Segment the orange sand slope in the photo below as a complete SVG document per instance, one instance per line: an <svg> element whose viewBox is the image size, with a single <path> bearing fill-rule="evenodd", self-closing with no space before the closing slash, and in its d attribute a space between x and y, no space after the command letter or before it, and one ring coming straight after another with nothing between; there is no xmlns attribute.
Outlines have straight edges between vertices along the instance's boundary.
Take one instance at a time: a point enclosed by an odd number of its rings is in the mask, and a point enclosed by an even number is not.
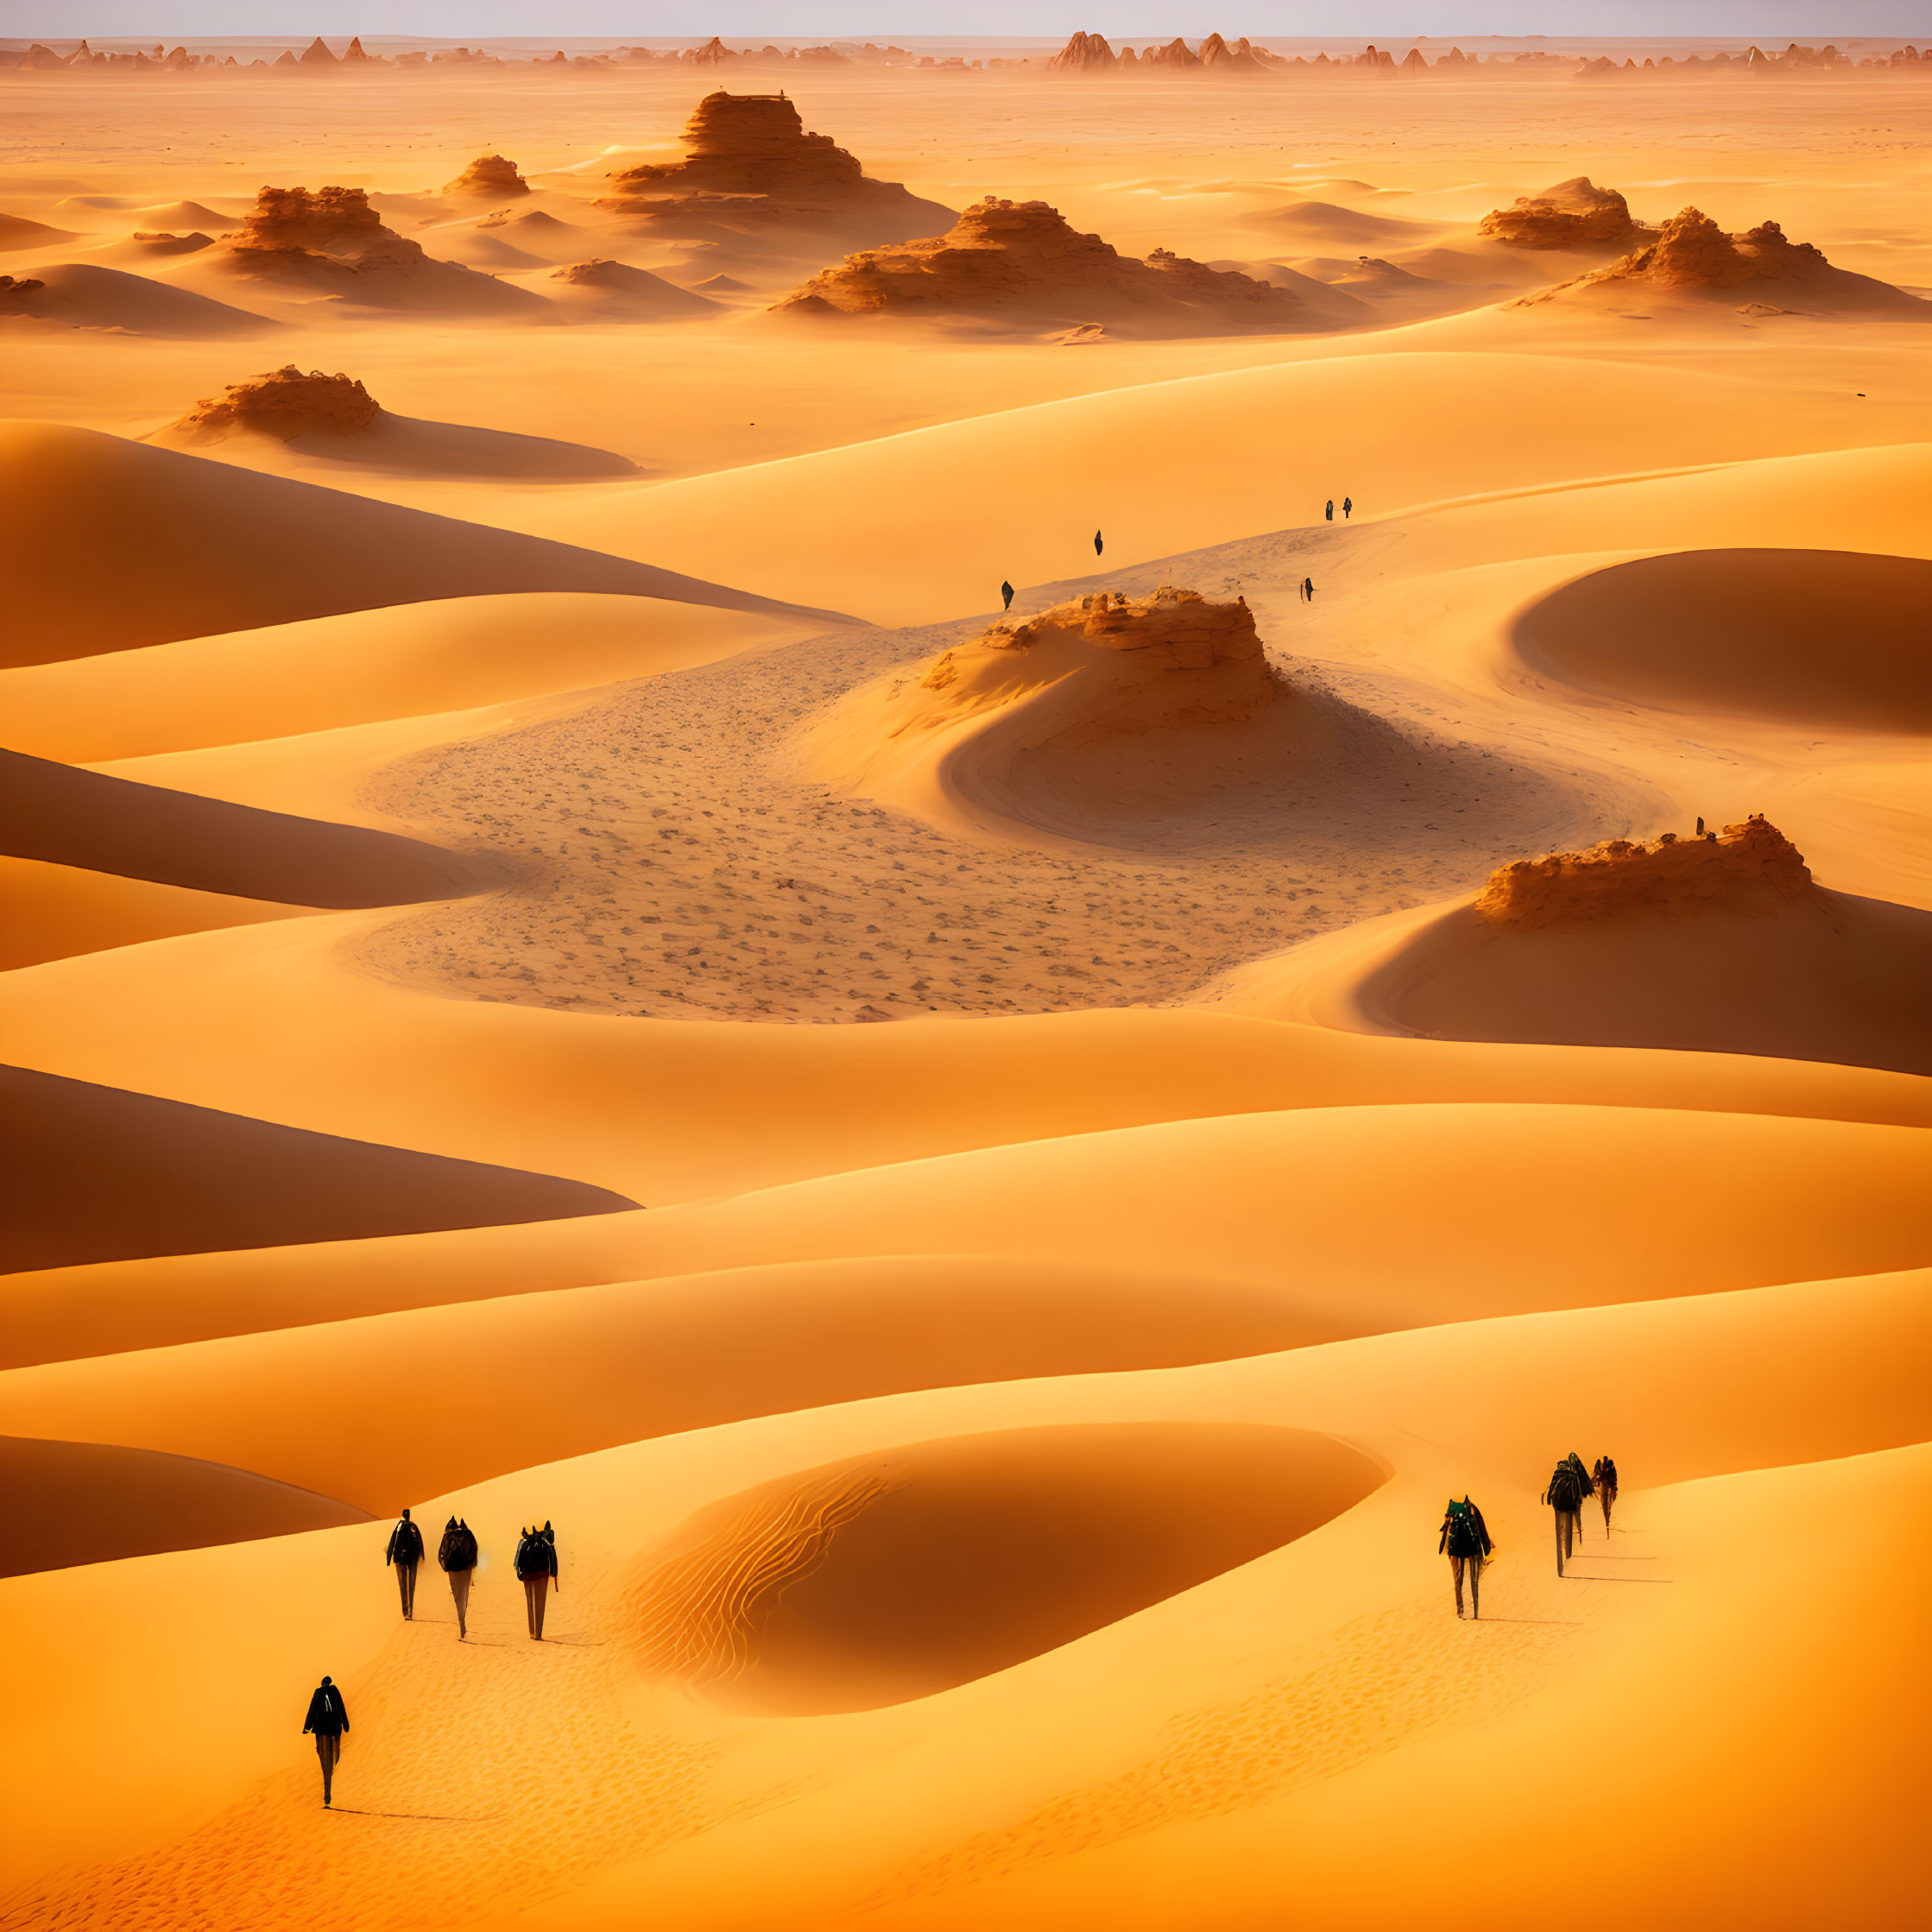
<svg viewBox="0 0 1932 1932"><path fill-rule="evenodd" d="M1114 52L1089 36L1058 62L949 69L888 49L391 65L320 41L266 73L186 63L146 76L36 55L0 78L18 153L0 187L0 513L9 534L1 1092L20 1207L0 1273L0 1453L16 1531L0 1575L0 1921L11 1929L371 1932L1278 1927L1401 1932L1461 1910L1506 1931L1904 1927L1928 1891L1913 1756L1932 1711L1916 1626L1932 1481L1932 843L1925 681L1932 230L1904 123L1932 67L1790 59L1752 74L1500 60L1270 66L1246 42ZM433 1559L405 1622L384 1546L400 1509L479 1537L466 1641ZM1549 1475L1566 1452L1621 1465L1558 1573ZM1473 1498L1495 1541L1459 1613L1437 1541L1444 1498ZM328 1672L352 1721L328 1812L300 1716ZM534 1644L511 1556L547 1519L561 1569Z"/></svg>

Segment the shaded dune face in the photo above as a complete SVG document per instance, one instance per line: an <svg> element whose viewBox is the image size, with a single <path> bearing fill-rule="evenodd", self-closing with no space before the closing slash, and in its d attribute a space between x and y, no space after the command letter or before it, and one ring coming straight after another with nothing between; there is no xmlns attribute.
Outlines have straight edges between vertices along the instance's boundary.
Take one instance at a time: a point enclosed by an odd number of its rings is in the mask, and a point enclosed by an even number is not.
<svg viewBox="0 0 1932 1932"><path fill-rule="evenodd" d="M13 752L0 751L0 849L12 856L281 904L342 909L416 903L469 894L501 875L499 868L398 834L281 813L136 782Z"/></svg>
<svg viewBox="0 0 1932 1932"><path fill-rule="evenodd" d="M109 330L161 338L190 340L260 334L278 327L272 320L203 295L124 270L91 262L46 266L0 288L0 315L24 315L83 329Z"/></svg>
<svg viewBox="0 0 1932 1932"><path fill-rule="evenodd" d="M16 1272L150 1256L203 1253L549 1220L632 1209L636 1203L584 1183L324 1134L29 1070L0 1067L0 1143L16 1205L0 1247L0 1270Z"/></svg>
<svg viewBox="0 0 1932 1932"><path fill-rule="evenodd" d="M1932 609L1932 561L1862 552L1784 549L1708 549L1645 558L1591 573L1550 594L1517 618L1512 641L1527 660L1576 682L1658 707L1880 731L1932 732L1932 682L1925 673L1926 613Z"/></svg>
<svg viewBox="0 0 1932 1932"><path fill-rule="evenodd" d="M1193 1424L1070 1424L924 1443L788 1477L712 1505L645 1563L629 1604L641 1666L731 1708L799 1715L872 1708L936 1694L1034 1657L1254 1559L1318 1527L1379 1488L1386 1473L1366 1455L1326 1436L1260 1425Z"/></svg>
<svg viewBox="0 0 1932 1932"><path fill-rule="evenodd" d="M8 1496L8 1533L0 1550L0 1576L10 1576L163 1552L281 1536L369 1520L363 1509L243 1470L190 1457L106 1444L0 1436L0 1486Z"/></svg>

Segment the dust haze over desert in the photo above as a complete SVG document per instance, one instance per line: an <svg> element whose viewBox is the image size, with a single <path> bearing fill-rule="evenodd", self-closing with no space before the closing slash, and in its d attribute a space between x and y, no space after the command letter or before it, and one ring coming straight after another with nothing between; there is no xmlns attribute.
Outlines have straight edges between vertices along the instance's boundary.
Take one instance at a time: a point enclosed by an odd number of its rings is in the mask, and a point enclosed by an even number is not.
<svg viewBox="0 0 1932 1932"><path fill-rule="evenodd" d="M4 1929L160 1932L1087 1929L1903 1929L1923 1916L1931 1456L1932 56L1897 10L1689 6L1644 39L1620 3L1429 35L1180 14L1160 33L982 7L866 30L610 32L603 9L143 14L107 0L0 22L3 1085L14 1201L0 1285Z"/></svg>

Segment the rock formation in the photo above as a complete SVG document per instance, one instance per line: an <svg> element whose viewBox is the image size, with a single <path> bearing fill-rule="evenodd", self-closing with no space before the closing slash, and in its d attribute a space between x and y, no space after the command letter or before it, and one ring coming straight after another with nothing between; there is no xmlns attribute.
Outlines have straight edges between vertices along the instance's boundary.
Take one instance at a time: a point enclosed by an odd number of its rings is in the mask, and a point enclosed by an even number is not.
<svg viewBox="0 0 1932 1932"><path fill-rule="evenodd" d="M383 413L362 382L339 372L331 376L317 369L306 374L291 363L227 387L224 395L202 399L191 412L169 427L197 444L218 440L241 431L261 433L285 442L311 431L345 434L371 428Z"/></svg>
<svg viewBox="0 0 1932 1932"><path fill-rule="evenodd" d="M597 204L606 210L647 219L667 233L702 232L712 229L754 233L792 228L881 243L910 238L952 212L912 195L902 185L876 180L864 174L861 162L824 135L805 131L795 104L785 95L734 95L720 91L699 101L681 137L689 153L685 161L635 166L613 176L613 192Z"/></svg>
<svg viewBox="0 0 1932 1932"><path fill-rule="evenodd" d="M263 187L242 230L226 236L211 266L227 274L315 288L358 305L487 313L540 308L540 298L453 262L432 259L420 244L388 229L362 189L329 186L312 193L304 187Z"/></svg>
<svg viewBox="0 0 1932 1932"><path fill-rule="evenodd" d="M1884 308L1932 319L1932 305L1882 281L1834 268L1814 244L1790 243L1777 223L1766 221L1737 236L1728 235L1695 207L1687 207L1664 224L1653 240L1601 269L1514 305L1522 306L1566 295L1651 289L1697 296L1777 296L1814 309Z"/></svg>
<svg viewBox="0 0 1932 1932"><path fill-rule="evenodd" d="M1103 70L1114 71L1118 65L1114 54L1104 37L1077 30L1064 46L1047 63L1048 71L1060 73L1088 73Z"/></svg>
<svg viewBox="0 0 1932 1932"><path fill-rule="evenodd" d="M1236 272L1222 271L1158 249L1144 261L1121 256L1098 237L1077 233L1050 204L988 199L965 211L949 234L851 255L841 266L823 271L777 307L799 313L881 313L1010 315L1076 325L1090 321L1139 322L1167 332L1234 328L1281 329L1306 325L1306 308L1297 296Z"/></svg>
<svg viewBox="0 0 1932 1932"><path fill-rule="evenodd" d="M1796 848L1759 814L1718 832L1685 839L1670 833L1651 843L1608 840L1582 852L1558 853L1495 870L1475 904L1476 914L1488 925L1518 931L1586 924L1605 914L1637 909L1683 918L1717 907L1752 917L1767 916L1810 887L1813 876Z"/></svg>
<svg viewBox="0 0 1932 1932"><path fill-rule="evenodd" d="M442 192L446 194L482 196L498 200L527 195L531 190L514 163L497 154L479 156L470 163L458 178L446 184Z"/></svg>
<svg viewBox="0 0 1932 1932"><path fill-rule="evenodd" d="M1511 208L1494 210L1482 219L1480 234L1518 248L1538 250L1586 249L1614 245L1629 250L1657 232L1642 227L1632 218L1622 193L1598 187L1585 175L1555 185L1534 197L1519 198Z"/></svg>

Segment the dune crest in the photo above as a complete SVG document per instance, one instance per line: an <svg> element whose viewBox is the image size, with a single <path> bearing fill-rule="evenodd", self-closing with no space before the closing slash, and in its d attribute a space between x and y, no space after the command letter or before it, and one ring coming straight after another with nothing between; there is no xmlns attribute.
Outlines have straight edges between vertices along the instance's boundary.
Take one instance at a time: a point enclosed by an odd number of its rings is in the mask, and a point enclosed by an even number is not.
<svg viewBox="0 0 1932 1932"><path fill-rule="evenodd" d="M1252 1424L1140 1423L1035 1428L906 1444L884 1455L801 1473L710 1506L644 1562L628 1607L635 1656L647 1676L674 1678L732 1708L793 1715L868 1709L931 1695L1024 1662L1266 1554L1354 1506L1380 1486L1387 1473L1362 1452L1313 1432Z"/></svg>
<svg viewBox="0 0 1932 1932"><path fill-rule="evenodd" d="M163 338L189 340L264 333L279 326L270 319L186 288L95 262L54 263L29 276L0 276L0 320L23 317L78 329L107 331Z"/></svg>
<svg viewBox="0 0 1932 1932"><path fill-rule="evenodd" d="M1796 847L1759 814L1743 823L1687 840L1668 832L1651 843L1607 840L1585 851L1558 853L1498 868L1474 904L1478 916L1495 927L1520 931L1587 923L1605 913L1639 908L1679 918L1714 907L1765 917L1811 885L1812 874Z"/></svg>
<svg viewBox="0 0 1932 1932"><path fill-rule="evenodd" d="M1237 272L1215 269L1158 248L1144 261L1123 256L1097 236L1078 233L1047 202L988 199L969 207L945 235L863 251L815 276L776 306L795 313L949 313L969 315L1007 312L1076 325L1095 318L1213 331L1231 327L1285 328L1308 325L1306 306L1296 294Z"/></svg>

